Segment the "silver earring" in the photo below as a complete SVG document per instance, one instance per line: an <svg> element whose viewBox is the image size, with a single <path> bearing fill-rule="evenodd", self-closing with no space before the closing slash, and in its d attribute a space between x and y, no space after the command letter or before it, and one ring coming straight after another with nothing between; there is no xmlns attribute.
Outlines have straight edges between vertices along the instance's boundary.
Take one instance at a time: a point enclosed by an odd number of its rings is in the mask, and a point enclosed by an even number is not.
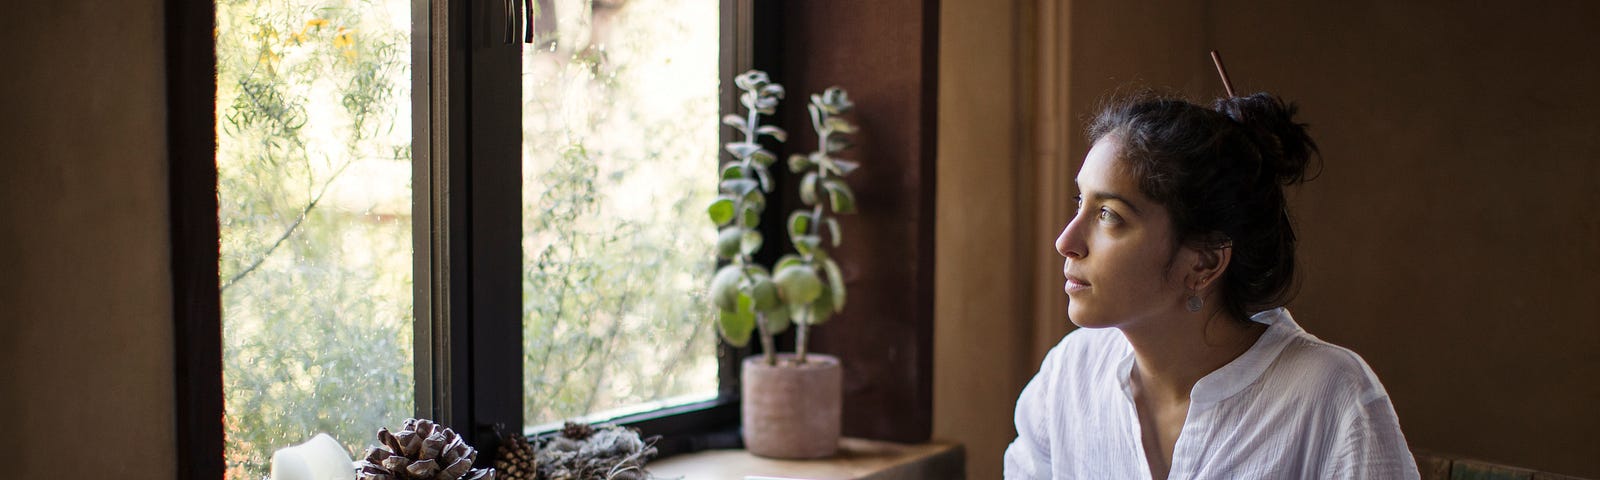
<svg viewBox="0 0 1600 480"><path fill-rule="evenodd" d="M1190 312L1198 312L1202 309L1204 302L1197 294L1192 294L1187 298L1186 309Z"/></svg>

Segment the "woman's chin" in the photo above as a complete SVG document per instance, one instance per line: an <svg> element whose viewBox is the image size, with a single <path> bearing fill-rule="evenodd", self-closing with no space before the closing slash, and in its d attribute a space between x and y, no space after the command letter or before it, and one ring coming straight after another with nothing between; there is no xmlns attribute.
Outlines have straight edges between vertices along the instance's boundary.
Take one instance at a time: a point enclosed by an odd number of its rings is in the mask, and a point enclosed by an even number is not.
<svg viewBox="0 0 1600 480"><path fill-rule="evenodd" d="M1069 302L1068 309L1068 313L1069 320L1078 327L1085 328L1105 328L1112 325L1102 316L1096 315L1094 311L1079 302Z"/></svg>

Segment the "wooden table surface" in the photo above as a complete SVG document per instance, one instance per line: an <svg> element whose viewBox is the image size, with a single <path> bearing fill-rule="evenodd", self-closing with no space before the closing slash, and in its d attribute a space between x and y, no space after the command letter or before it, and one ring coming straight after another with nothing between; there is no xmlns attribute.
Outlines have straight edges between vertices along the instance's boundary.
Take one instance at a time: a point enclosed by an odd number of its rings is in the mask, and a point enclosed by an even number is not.
<svg viewBox="0 0 1600 480"><path fill-rule="evenodd" d="M961 446L953 443L937 442L911 445L861 439L841 438L839 453L830 458L815 460L781 460L758 457L741 450L711 450L675 456L650 463L647 469L658 478L682 478L686 480L748 480L762 479L849 480L965 479L964 451Z"/></svg>

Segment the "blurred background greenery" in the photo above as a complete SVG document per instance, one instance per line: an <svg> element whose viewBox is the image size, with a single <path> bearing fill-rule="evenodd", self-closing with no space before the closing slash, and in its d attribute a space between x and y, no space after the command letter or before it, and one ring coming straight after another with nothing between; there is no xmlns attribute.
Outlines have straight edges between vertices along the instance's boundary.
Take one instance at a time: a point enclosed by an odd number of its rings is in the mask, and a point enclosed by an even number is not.
<svg viewBox="0 0 1600 480"><path fill-rule="evenodd" d="M222 248L220 276L224 314L224 369L228 479L264 478L271 452L327 431L358 456L379 426L394 426L413 414L410 4L402 0L224 0L217 3L219 218ZM713 397L716 389L715 338L701 291L712 270L714 232L699 209L714 193L717 116L716 2L685 0L541 0L539 39L523 55L524 406L529 428L576 417L592 420Z"/></svg>

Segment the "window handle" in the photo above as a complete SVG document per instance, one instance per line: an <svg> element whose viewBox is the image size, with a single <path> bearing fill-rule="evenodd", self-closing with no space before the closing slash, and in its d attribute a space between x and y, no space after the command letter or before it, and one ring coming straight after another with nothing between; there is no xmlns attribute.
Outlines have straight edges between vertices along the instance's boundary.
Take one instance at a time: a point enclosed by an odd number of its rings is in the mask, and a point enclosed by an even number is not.
<svg viewBox="0 0 1600 480"><path fill-rule="evenodd" d="M516 11L517 0L502 0L503 18L504 18L503 27L503 43L507 45L514 44L516 35L518 15Z"/></svg>
<svg viewBox="0 0 1600 480"><path fill-rule="evenodd" d="M535 25L533 0L522 0L524 16L524 37L523 42L530 44L534 43Z"/></svg>

